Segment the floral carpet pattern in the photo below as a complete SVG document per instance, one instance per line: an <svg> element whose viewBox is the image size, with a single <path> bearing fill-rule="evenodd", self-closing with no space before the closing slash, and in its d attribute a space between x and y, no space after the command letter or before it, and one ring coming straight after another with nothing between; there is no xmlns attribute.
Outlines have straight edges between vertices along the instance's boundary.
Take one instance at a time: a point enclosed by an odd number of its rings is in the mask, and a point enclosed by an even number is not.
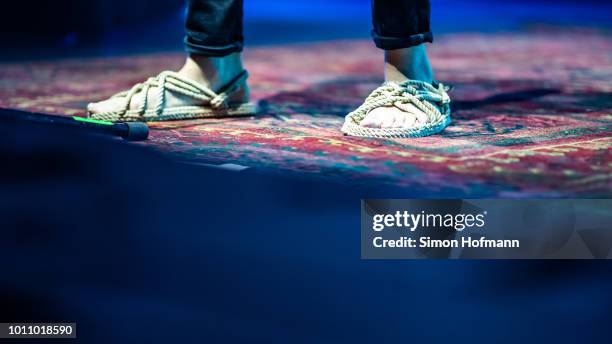
<svg viewBox="0 0 612 344"><path fill-rule="evenodd" d="M452 34L438 37L429 50L437 79L453 86L453 123L439 135L413 139L368 139L343 136L339 130L345 114L359 105L365 96L381 82L381 53L368 41L352 40L250 48L245 53L253 100L259 104L261 114L255 117L177 121L152 124L152 134L148 143L182 160L197 162L233 163L283 173L293 172L340 182L381 184L413 190L415 196L443 197L447 195L473 197L612 197L612 35L595 30L576 29L486 34ZM69 115L83 114L87 102L103 99L165 69L178 69L184 57L180 52L149 55L0 64L0 106Z"/></svg>

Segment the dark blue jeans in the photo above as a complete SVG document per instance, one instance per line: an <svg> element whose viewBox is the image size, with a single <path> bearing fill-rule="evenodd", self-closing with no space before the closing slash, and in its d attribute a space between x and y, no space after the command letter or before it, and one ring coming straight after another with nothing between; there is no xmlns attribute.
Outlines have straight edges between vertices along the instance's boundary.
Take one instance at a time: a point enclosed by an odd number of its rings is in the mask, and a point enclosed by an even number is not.
<svg viewBox="0 0 612 344"><path fill-rule="evenodd" d="M223 56L243 50L243 0L188 0L188 14L186 24L186 33L185 44L189 53L206 56ZM377 47L386 50L401 49L433 41L433 36L430 30L430 5L429 0L372 0L372 19L373 25L372 36Z"/></svg>

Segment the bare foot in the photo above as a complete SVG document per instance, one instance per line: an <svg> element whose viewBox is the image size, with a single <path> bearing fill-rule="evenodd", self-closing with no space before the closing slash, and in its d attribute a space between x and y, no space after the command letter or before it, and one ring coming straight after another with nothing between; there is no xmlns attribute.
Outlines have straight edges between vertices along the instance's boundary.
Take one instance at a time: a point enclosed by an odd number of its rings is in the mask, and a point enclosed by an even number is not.
<svg viewBox="0 0 612 344"><path fill-rule="evenodd" d="M409 79L423 81L431 84L433 80L433 72L426 53L425 45L422 44L411 48L385 51L385 80L389 82L395 82L400 83ZM400 105L393 105L376 108L370 111L360 123L361 126L371 128L409 128L418 127L428 122L428 116L412 104L402 104Z"/></svg>
<svg viewBox="0 0 612 344"><path fill-rule="evenodd" d="M187 58L185 64L178 72L178 74L216 92L230 82L244 70L240 53L235 53L224 57L205 57L192 55ZM125 110L126 100L122 97L112 97L103 101L89 104L87 108L91 115ZM168 93L165 100L165 104L169 107L182 106L194 106L203 105L201 100ZM144 90L139 90L130 100L128 109L132 110L139 109L142 105L145 98ZM244 86L239 91L232 95L231 102L242 103L247 103L249 99L248 87ZM157 100L158 94L156 86L152 86L147 90L146 110L155 106Z"/></svg>

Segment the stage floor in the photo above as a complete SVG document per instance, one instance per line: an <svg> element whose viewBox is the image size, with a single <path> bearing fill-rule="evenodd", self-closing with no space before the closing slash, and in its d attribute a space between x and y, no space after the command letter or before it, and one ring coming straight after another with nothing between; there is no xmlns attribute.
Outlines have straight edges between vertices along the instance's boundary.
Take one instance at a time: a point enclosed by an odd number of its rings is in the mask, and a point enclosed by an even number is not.
<svg viewBox="0 0 612 344"><path fill-rule="evenodd" d="M612 40L608 32L586 29L541 29L532 31L479 34L450 34L438 36L430 51L437 78L453 86L453 122L442 134L418 139L369 139L346 137L339 132L345 114L358 106L364 97L381 82L381 54L370 41L354 40L254 47L245 53L253 97L262 110L257 117L167 122L153 125L151 139L146 143L183 161L198 163L232 163L276 173L294 173L311 178L321 178L339 182L400 187L416 197L611 197L612 192ZM182 52L120 57L75 59L0 64L0 106L69 115L83 114L87 102L103 99L165 69L179 67L183 58Z"/></svg>

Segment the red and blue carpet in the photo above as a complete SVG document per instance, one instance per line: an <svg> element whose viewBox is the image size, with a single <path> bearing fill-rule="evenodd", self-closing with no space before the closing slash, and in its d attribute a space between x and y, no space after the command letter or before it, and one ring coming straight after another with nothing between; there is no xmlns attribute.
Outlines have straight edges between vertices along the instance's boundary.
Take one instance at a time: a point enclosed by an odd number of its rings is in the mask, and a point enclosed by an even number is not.
<svg viewBox="0 0 612 344"><path fill-rule="evenodd" d="M253 96L261 108L261 115L250 118L214 119L155 123L149 144L186 161L229 162L283 173L292 172L350 183L382 183L414 190L415 196L443 197L450 194L471 197L612 197L612 39L608 33L590 30L485 34L455 34L438 37L430 51L438 79L453 86L453 122L442 134L418 139L370 139L346 137L339 132L345 114L360 104L363 98L381 82L381 53L368 41L341 41L252 48L245 53ZM165 69L178 68L183 60L181 52L140 56L64 60L0 65L0 106L69 115L83 114L87 102L103 99Z"/></svg>

